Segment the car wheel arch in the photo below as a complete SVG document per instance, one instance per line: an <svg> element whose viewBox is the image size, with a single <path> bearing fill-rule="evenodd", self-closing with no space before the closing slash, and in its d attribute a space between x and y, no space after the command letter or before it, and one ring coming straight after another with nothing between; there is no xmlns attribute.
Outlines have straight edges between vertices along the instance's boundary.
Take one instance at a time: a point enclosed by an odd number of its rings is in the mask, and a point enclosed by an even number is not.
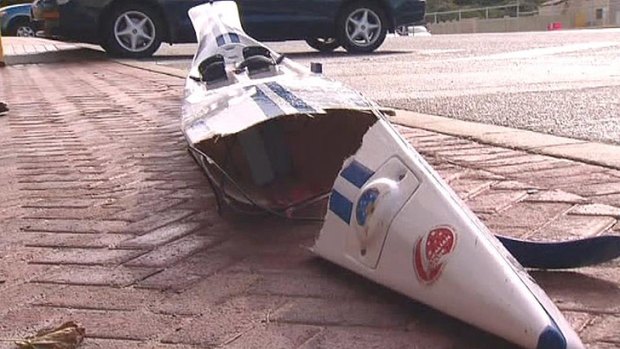
<svg viewBox="0 0 620 349"><path fill-rule="evenodd" d="M21 24L29 25L30 21L30 17L28 16L16 16L12 18L11 18L7 24L6 29L7 27L8 32L10 32L14 29Z"/></svg>
<svg viewBox="0 0 620 349"><path fill-rule="evenodd" d="M98 26L100 35L100 37L104 37L105 28L106 24L110 17L117 8L121 6L125 6L129 4L135 4L149 7L156 11L162 20L165 27L163 33L164 33L163 42L172 42L172 35L170 27L168 23L167 17L161 6L158 1L152 0L134 0L127 2L124 0L112 0L107 6L104 11L100 14Z"/></svg>

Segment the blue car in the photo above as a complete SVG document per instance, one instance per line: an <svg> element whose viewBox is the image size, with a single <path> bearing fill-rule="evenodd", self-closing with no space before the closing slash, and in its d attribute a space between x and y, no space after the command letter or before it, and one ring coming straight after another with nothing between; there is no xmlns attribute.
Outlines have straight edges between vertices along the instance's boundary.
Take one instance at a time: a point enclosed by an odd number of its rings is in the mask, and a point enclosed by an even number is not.
<svg viewBox="0 0 620 349"><path fill-rule="evenodd" d="M30 37L35 35L34 29L31 23L31 4L19 4L17 5L13 5L0 8L0 30L3 36L15 36Z"/></svg>
<svg viewBox="0 0 620 349"><path fill-rule="evenodd" d="M243 27L247 33L261 41L305 40L312 47L321 51L330 51L342 46L349 52L360 53L372 52L382 44L387 32L392 32L399 26L417 23L424 19L426 5L424 0L236 0L240 10ZM33 4L33 18L41 23L46 35L77 41L98 44L111 54L129 57L146 57L152 55L159 47L162 42L175 43L195 42L196 40L187 11L192 7L207 1L187 0L142 0L138 1L116 0L36 0Z"/></svg>

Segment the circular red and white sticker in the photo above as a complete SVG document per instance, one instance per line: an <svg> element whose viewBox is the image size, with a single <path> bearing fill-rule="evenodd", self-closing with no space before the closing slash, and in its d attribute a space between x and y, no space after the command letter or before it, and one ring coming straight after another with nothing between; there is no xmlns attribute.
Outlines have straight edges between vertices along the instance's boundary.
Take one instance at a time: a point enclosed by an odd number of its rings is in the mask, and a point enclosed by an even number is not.
<svg viewBox="0 0 620 349"><path fill-rule="evenodd" d="M421 283L429 285L436 281L440 277L447 259L448 255L454 251L456 244L456 235L450 227L446 226L442 226L432 230L425 235L419 238L415 245L413 253L413 264L417 277Z"/></svg>

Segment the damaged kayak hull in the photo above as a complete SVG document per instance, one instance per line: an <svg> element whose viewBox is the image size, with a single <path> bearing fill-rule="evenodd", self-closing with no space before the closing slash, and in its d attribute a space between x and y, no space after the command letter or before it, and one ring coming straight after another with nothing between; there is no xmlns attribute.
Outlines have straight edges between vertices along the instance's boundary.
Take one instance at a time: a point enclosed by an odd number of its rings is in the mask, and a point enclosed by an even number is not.
<svg viewBox="0 0 620 349"><path fill-rule="evenodd" d="M322 257L450 315L527 348L584 348L578 336L551 301L499 242L441 179L438 175L412 148L400 141L392 127L385 122L379 122L368 131L359 151L346 162L336 182L323 228L312 250ZM381 182L388 178L395 183L390 187ZM358 175L350 174L355 167ZM343 211L342 206L351 207Z"/></svg>
<svg viewBox="0 0 620 349"><path fill-rule="evenodd" d="M376 104L343 85L312 73L250 38L243 32L235 3L229 0L196 6L189 12L200 43L185 86L182 128L190 148L216 191L228 201L262 208L267 211L287 216L300 206L321 197L329 198L320 210L324 223L312 249L317 255L439 310L526 348L535 349L582 349L584 345L557 308L510 254L413 148L394 130Z"/></svg>

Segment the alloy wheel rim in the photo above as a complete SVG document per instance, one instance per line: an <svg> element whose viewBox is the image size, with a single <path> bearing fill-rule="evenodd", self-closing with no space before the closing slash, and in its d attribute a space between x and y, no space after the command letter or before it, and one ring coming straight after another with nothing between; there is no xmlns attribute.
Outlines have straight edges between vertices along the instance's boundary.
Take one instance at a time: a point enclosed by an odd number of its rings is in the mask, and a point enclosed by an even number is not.
<svg viewBox="0 0 620 349"><path fill-rule="evenodd" d="M154 43L156 36L156 31L154 23L148 16L141 12L135 11L128 11L117 18L114 25L114 33L117 43L124 49L130 52L141 52L146 50Z"/></svg>
<svg viewBox="0 0 620 349"><path fill-rule="evenodd" d="M362 8L356 10L349 15L346 21L346 34L349 41L360 47L365 47L374 44L378 39L382 28L381 19L374 11L366 8Z"/></svg>
<svg viewBox="0 0 620 349"><path fill-rule="evenodd" d="M35 32L34 31L31 27L27 26L22 26L18 28L17 27L16 36L21 37L33 37L35 36Z"/></svg>

